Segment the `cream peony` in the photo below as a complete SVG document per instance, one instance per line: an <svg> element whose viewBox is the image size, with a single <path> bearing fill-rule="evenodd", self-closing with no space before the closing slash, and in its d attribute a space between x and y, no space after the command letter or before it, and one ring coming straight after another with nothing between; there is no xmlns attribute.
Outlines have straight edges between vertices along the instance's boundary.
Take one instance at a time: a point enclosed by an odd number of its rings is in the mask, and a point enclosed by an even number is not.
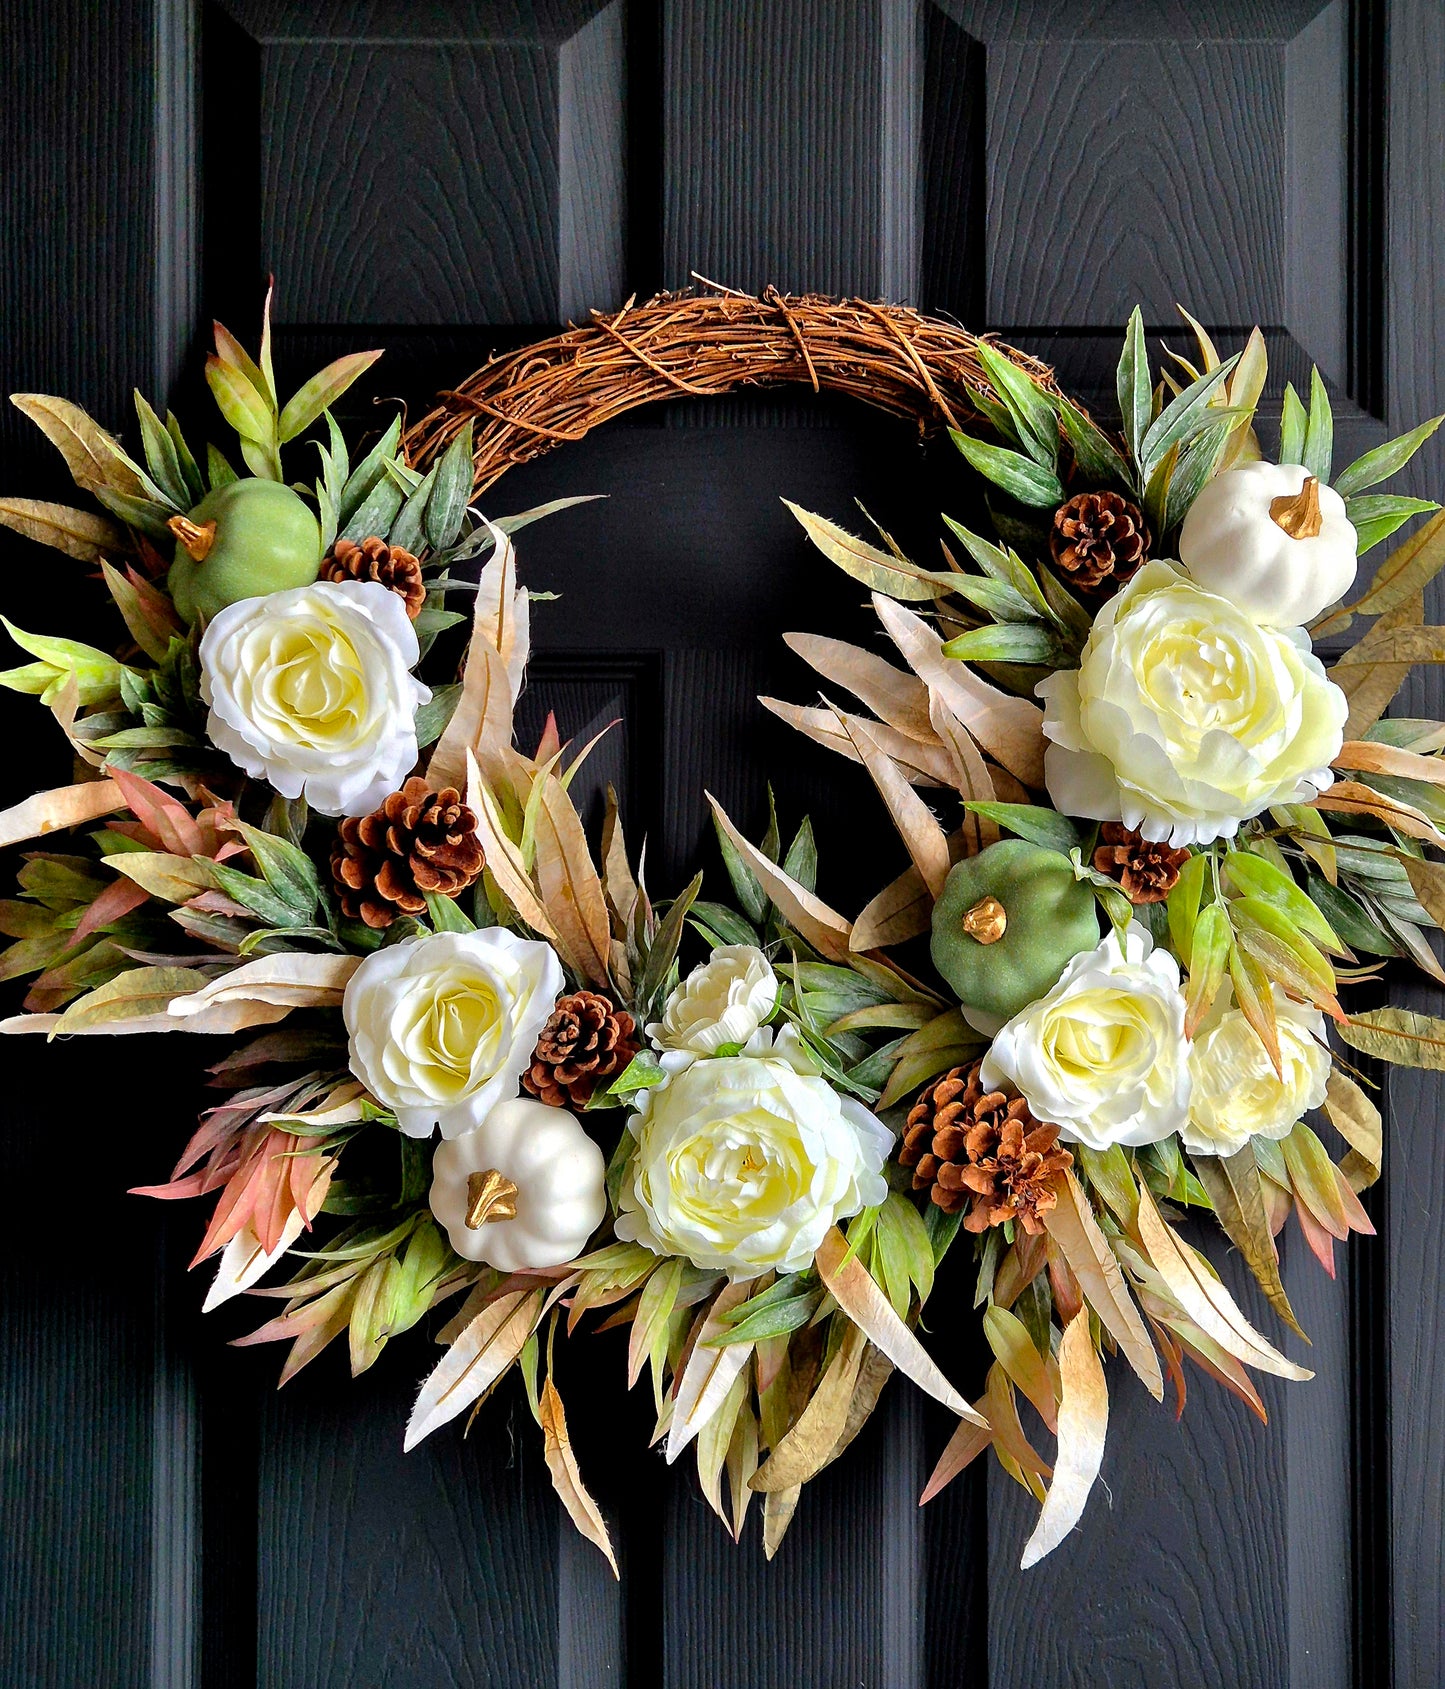
<svg viewBox="0 0 1445 1689"><path fill-rule="evenodd" d="M755 1033L740 1056L700 1059L674 1050L661 1058L668 1077L639 1098L639 1111L628 1120L637 1145L621 1186L616 1234L662 1255L683 1255L700 1268L723 1270L738 1279L771 1270L798 1271L808 1266L831 1225L885 1199L887 1187L881 1171L893 1141L890 1131L862 1105L839 1094L822 1078L793 1027L784 1027L775 1039L766 1028Z"/></svg>
<svg viewBox="0 0 1445 1689"><path fill-rule="evenodd" d="M1051 990L1004 1025L983 1060L980 1078L987 1090L1014 1086L1039 1120L1059 1125L1062 1136L1097 1150L1156 1142L1181 1129L1187 1120L1191 1088L1188 1042L1184 1033L1185 1004L1177 961L1166 952L1154 949L1147 930L1135 924L1122 943L1112 931L1096 950L1075 956Z"/></svg>
<svg viewBox="0 0 1445 1689"><path fill-rule="evenodd" d="M647 1031L657 1049L685 1051L704 1056L713 1054L724 1044L745 1044L774 1011L778 997L778 981L761 949L751 945L725 945L714 950L708 962L693 970L669 995L661 1022L649 1024Z"/></svg>
<svg viewBox="0 0 1445 1689"><path fill-rule="evenodd" d="M468 933L443 933L388 946L363 959L346 988L343 1001L351 1070L378 1101L393 1111L403 1132L420 1138L439 1125L443 1138L454 1138L479 1126L496 1103L512 1097L564 982L560 964L549 944L520 938L500 927Z"/></svg>
<svg viewBox="0 0 1445 1689"><path fill-rule="evenodd" d="M1349 705L1312 652L1304 630L1262 628L1231 603L1192 584L1167 563L1151 562L1098 614L1077 671L1058 671L1036 688L1045 701L1046 785L1058 809L1071 816L1121 821L1151 838L1180 846L1234 836L1240 823L1276 803L1308 800L1333 783L1329 765L1340 749Z"/></svg>
<svg viewBox="0 0 1445 1689"><path fill-rule="evenodd" d="M201 695L210 708L206 731L215 745L250 775L266 780L287 799L302 796L319 812L330 815L365 815L401 784L418 758L414 713L432 694L408 672L419 656L418 640L400 597L376 582L323 582L235 602L218 612L200 643Z"/></svg>
<svg viewBox="0 0 1445 1689"><path fill-rule="evenodd" d="M1239 1008L1218 1005L1196 1040L1191 1057L1193 1089L1189 1120L1182 1133L1183 1144L1193 1153L1228 1156L1243 1148L1252 1137L1284 1138L1305 1113L1323 1103L1331 1066L1323 1014L1312 1006L1295 1002L1276 985L1273 990L1282 1072L1277 1074L1261 1041Z"/></svg>

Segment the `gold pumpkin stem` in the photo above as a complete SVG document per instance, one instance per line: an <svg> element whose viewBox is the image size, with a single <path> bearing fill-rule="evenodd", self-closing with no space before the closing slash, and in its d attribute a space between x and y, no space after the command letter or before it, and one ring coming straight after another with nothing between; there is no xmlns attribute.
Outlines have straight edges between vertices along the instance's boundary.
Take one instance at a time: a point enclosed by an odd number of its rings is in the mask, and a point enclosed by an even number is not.
<svg viewBox="0 0 1445 1689"><path fill-rule="evenodd" d="M1319 483L1316 477L1308 475L1298 494L1276 496L1270 503L1270 517L1286 534L1295 539L1305 539L1317 536L1323 527L1319 501Z"/></svg>
<svg viewBox="0 0 1445 1689"><path fill-rule="evenodd" d="M468 1206L464 1222L469 1229L479 1229L491 1220L505 1220L516 1218L518 1187L496 1169L471 1172L467 1185Z"/></svg>
<svg viewBox="0 0 1445 1689"><path fill-rule="evenodd" d="M982 944L988 945L998 942L1004 935L1007 925L1007 913L1001 902L991 895L978 900L964 915L962 925L964 932Z"/></svg>
<svg viewBox="0 0 1445 1689"><path fill-rule="evenodd" d="M217 525L214 520L201 525L194 524L186 516L176 516L169 519L167 526L192 559L199 563L208 555L215 541Z"/></svg>

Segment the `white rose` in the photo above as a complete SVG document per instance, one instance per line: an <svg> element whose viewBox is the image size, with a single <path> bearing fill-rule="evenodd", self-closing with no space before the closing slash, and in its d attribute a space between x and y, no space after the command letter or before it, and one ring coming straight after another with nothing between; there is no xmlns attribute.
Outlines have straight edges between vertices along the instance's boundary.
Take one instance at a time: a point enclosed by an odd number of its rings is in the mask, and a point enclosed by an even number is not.
<svg viewBox="0 0 1445 1689"><path fill-rule="evenodd" d="M1282 1072L1277 1074L1260 1039L1238 1007L1217 1008L1195 1042L1191 1058L1193 1089L1189 1120L1181 1136L1185 1147L1196 1154L1231 1156L1256 1135L1275 1140L1286 1136L1305 1113L1323 1103L1331 1067L1322 1012L1309 1005L1297 1003L1276 986L1272 987Z"/></svg>
<svg viewBox="0 0 1445 1689"><path fill-rule="evenodd" d="M343 1003L351 1069L377 1100L393 1111L403 1132L420 1138L439 1125L443 1138L454 1138L479 1126L496 1103L513 1096L563 984L562 968L549 944L520 938L500 927L468 933L441 933L382 948L363 960L346 987Z"/></svg>
<svg viewBox="0 0 1445 1689"><path fill-rule="evenodd" d="M1166 952L1154 949L1146 929L1131 926L1123 945L1112 931L1096 950L1075 956L1049 993L1023 1010L1003 1026L984 1058L980 1076L985 1089L1016 1087L1037 1119L1058 1125L1063 1137L1102 1151L1114 1145L1137 1146L1162 1140L1183 1127L1188 1116L1191 1081L1178 962Z"/></svg>
<svg viewBox="0 0 1445 1689"><path fill-rule="evenodd" d="M881 1173L893 1136L869 1110L838 1093L821 1077L794 1029L785 1026L775 1041L767 1029L755 1033L743 1055L700 1060L678 1051L662 1057L668 1078L644 1093L628 1124L637 1145L621 1187L616 1235L663 1255L683 1255L700 1268L725 1271L735 1278L806 1269L831 1225L885 1199L887 1187Z"/></svg>
<svg viewBox="0 0 1445 1689"><path fill-rule="evenodd" d="M1241 821L1276 803L1309 800L1333 783L1329 765L1340 749L1348 706L1344 693L1326 675L1302 629L1262 628L1226 599L1200 589L1165 562L1150 562L1097 616L1077 671L1059 671L1036 688L1045 701L1045 782L1058 809L1071 816L1121 821L1151 838L1180 846L1234 836Z"/></svg>
<svg viewBox="0 0 1445 1689"><path fill-rule="evenodd" d="M266 780L287 799L304 796L313 809L328 815L361 815L377 807L406 777L418 758L414 713L432 694L408 672L419 656L417 636L400 597L377 582L321 582L232 603L211 621L200 643L201 693L210 710L206 730L213 743L248 774Z"/></svg>
<svg viewBox="0 0 1445 1689"><path fill-rule="evenodd" d="M778 997L778 980L762 951L751 945L727 945L715 949L707 963L693 970L669 995L661 1022L648 1025L647 1033L659 1050L679 1050L707 1056L726 1044L745 1044L774 1011Z"/></svg>

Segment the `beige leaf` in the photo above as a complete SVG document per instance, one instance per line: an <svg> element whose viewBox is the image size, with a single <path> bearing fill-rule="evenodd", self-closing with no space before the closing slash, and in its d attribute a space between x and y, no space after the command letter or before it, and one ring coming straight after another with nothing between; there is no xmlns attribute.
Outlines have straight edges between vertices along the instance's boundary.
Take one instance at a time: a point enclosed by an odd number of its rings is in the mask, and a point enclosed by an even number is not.
<svg viewBox="0 0 1445 1689"><path fill-rule="evenodd" d="M1384 1008L1352 1016L1338 1030L1348 1045L1366 1054L1394 1064L1433 1071L1445 1071L1445 1020L1405 1009Z"/></svg>
<svg viewBox="0 0 1445 1689"><path fill-rule="evenodd" d="M751 1295L754 1280L738 1280L723 1286L708 1310L677 1386L666 1450L666 1462L673 1463L708 1421L721 1409L737 1376L746 1366L755 1346L747 1341L713 1347L709 1341L726 1330L725 1315Z"/></svg>
<svg viewBox="0 0 1445 1689"><path fill-rule="evenodd" d="M364 1118L367 1096L364 1086L353 1080L346 1080L337 1085L318 1102L317 1106L298 1113L263 1113L257 1117L259 1123L300 1122L312 1127L348 1124L359 1122Z"/></svg>
<svg viewBox="0 0 1445 1689"><path fill-rule="evenodd" d="M549 1375L544 1381L538 1403L540 1421L544 1436L544 1454L554 1487L579 1532L603 1552L616 1577L620 1580L620 1573L605 1522L596 1503L584 1486L571 1444L561 1400Z"/></svg>
<svg viewBox="0 0 1445 1689"><path fill-rule="evenodd" d="M1054 1475L1039 1520L1024 1549L1020 1569L1028 1569L1059 1545L1080 1519L1103 1459L1108 1415L1108 1400L1103 1368L1090 1336L1088 1311L1082 1308L1066 1327L1059 1351L1061 1392L1058 1414L1058 1447Z"/></svg>
<svg viewBox="0 0 1445 1689"><path fill-rule="evenodd" d="M494 544L493 554L481 572L475 598L474 619L482 624L489 642L502 658L506 670L511 698L514 704L522 689L530 642L529 625L530 603L527 592L517 585L515 549L511 538L488 521Z"/></svg>
<svg viewBox="0 0 1445 1689"><path fill-rule="evenodd" d="M883 1388L895 1370L892 1361L870 1342L867 1348L860 1368L844 1426L828 1457L829 1464L838 1459L861 1431L875 1409Z"/></svg>
<svg viewBox="0 0 1445 1689"><path fill-rule="evenodd" d="M1382 616L1396 609L1424 587L1445 565L1445 510L1437 513L1393 550L1378 567L1368 589L1360 599L1342 611L1335 612L1312 630L1317 638L1347 624L1351 615Z"/></svg>
<svg viewBox="0 0 1445 1689"><path fill-rule="evenodd" d="M609 982L611 930L602 884L592 860L584 829L566 789L552 773L539 774L541 798L536 817L535 882L550 923L581 974L593 985L606 988Z"/></svg>
<svg viewBox="0 0 1445 1689"><path fill-rule="evenodd" d="M926 743L911 738L885 723L872 721L856 715L846 715L846 722L865 724L882 748L900 765L911 784L950 787L953 783L953 764L945 748L938 742ZM855 762L862 760L833 710L797 705L761 695L758 700L768 710L815 742Z"/></svg>
<svg viewBox="0 0 1445 1689"><path fill-rule="evenodd" d="M1154 1399L1163 1401L1163 1381L1158 1358L1142 1318L1130 1294L1117 1261L1094 1216L1088 1198L1072 1173L1067 1172L1053 1184L1058 1204L1043 1217L1047 1232L1056 1242L1094 1312L1112 1336Z"/></svg>
<svg viewBox="0 0 1445 1689"><path fill-rule="evenodd" d="M1370 787L1354 782L1342 781L1335 784L1311 801L1316 809L1350 815L1365 815L1380 821L1400 832L1421 839L1445 850L1445 837L1421 811L1399 800L1387 797Z"/></svg>
<svg viewBox="0 0 1445 1689"><path fill-rule="evenodd" d="M106 759L106 753L95 749L79 739L75 732L75 723L80 709L78 676L72 671L59 690L51 699L48 707L78 760L96 769L101 768Z"/></svg>
<svg viewBox="0 0 1445 1689"><path fill-rule="evenodd" d="M845 1429L869 1339L856 1324L851 1324L801 1414L754 1476L751 1487L762 1493L785 1491L803 1485L828 1463Z"/></svg>
<svg viewBox="0 0 1445 1689"><path fill-rule="evenodd" d="M0 524L80 561L96 563L107 553L125 549L127 543L123 531L107 518L58 504L26 499L4 498L0 500Z"/></svg>
<svg viewBox="0 0 1445 1689"><path fill-rule="evenodd" d="M11 394L11 402L41 429L61 454L77 485L90 492L101 486L129 496L142 495L144 490L136 474L121 460L119 443L80 407L67 400L44 394Z"/></svg>
<svg viewBox="0 0 1445 1689"><path fill-rule="evenodd" d="M1370 741L1346 741L1334 760L1333 767L1383 774L1437 784L1445 784L1445 758L1425 755Z"/></svg>
<svg viewBox="0 0 1445 1689"><path fill-rule="evenodd" d="M474 621L473 636L466 661L462 695L428 762L427 779L433 790L462 787L466 777L466 755L471 752L490 778L498 776L498 751L510 747L512 732L512 701L505 666L499 653L478 632Z"/></svg>
<svg viewBox="0 0 1445 1689"><path fill-rule="evenodd" d="M996 792L994 780L974 740L938 691L929 693L931 720L953 763L955 788L964 801L990 802L995 800ZM964 854L974 854L999 839L999 827L990 819L966 812L962 832L962 849Z"/></svg>
<svg viewBox="0 0 1445 1689"><path fill-rule="evenodd" d="M873 603L881 621L909 665L931 690L936 692L985 750L1027 785L1038 790L1043 787L1043 712L1037 705L994 688L975 675L965 663L942 656L942 641L920 617L881 594L874 594Z"/></svg>
<svg viewBox="0 0 1445 1689"><path fill-rule="evenodd" d="M421 1388L405 1433L404 1452L409 1452L432 1432L464 1411L498 1380L520 1355L540 1316L543 1296L541 1291L512 1291L498 1298L480 1312L453 1343Z"/></svg>
<svg viewBox="0 0 1445 1689"><path fill-rule="evenodd" d="M708 792L707 798L719 823L783 916L809 944L830 960L847 964L851 924L785 873L742 836L715 798Z"/></svg>
<svg viewBox="0 0 1445 1689"><path fill-rule="evenodd" d="M481 775L475 755L469 747L465 753L467 803L477 817L477 835L482 845L488 871L523 922L536 933L562 950L561 943L533 886L516 845L507 834L491 792ZM579 971L574 958L562 953L574 972Z"/></svg>
<svg viewBox="0 0 1445 1689"><path fill-rule="evenodd" d="M766 1560L770 1561L775 1556L796 1511L801 1491L801 1485L785 1491L767 1493L764 1498L764 1548Z"/></svg>
<svg viewBox="0 0 1445 1689"><path fill-rule="evenodd" d="M354 955L281 953L262 956L217 978L200 989L172 1000L169 1014L182 1020L201 1014L213 1007L230 1003L254 1003L290 1009L340 1006L345 987L362 960Z"/></svg>
<svg viewBox="0 0 1445 1689"><path fill-rule="evenodd" d="M894 1310L884 1294L856 1256L849 1256L847 1241L836 1225L828 1233L814 1258L822 1280L847 1315L896 1366L926 1392L963 1418L978 1418Z"/></svg>
<svg viewBox="0 0 1445 1689"><path fill-rule="evenodd" d="M875 713L882 721L908 737L930 745L936 737L929 718L927 689L913 674L897 669L877 654L844 642L807 633L784 634L786 645L826 679L844 687Z"/></svg>
<svg viewBox="0 0 1445 1689"><path fill-rule="evenodd" d="M628 859L625 839L619 815L616 794L609 783L603 829L602 847L604 887L614 909L623 935L630 931L639 890Z"/></svg>
<svg viewBox="0 0 1445 1689"><path fill-rule="evenodd" d="M934 898L940 898L951 864L946 837L937 819L917 795L891 758L886 755L863 723L850 724L840 712L836 713L882 798L912 860Z"/></svg>
<svg viewBox="0 0 1445 1689"><path fill-rule="evenodd" d="M105 779L72 785L33 795L0 813L0 847L43 836L55 830L80 825L125 808L126 800L114 780Z"/></svg>
<svg viewBox="0 0 1445 1689"><path fill-rule="evenodd" d="M254 1285L286 1252L300 1235L305 1226L306 1217L300 1208L292 1208L283 1223L280 1240L273 1250L267 1251L249 1221L229 1240L222 1252L215 1277L202 1305L202 1312L208 1312Z"/></svg>
<svg viewBox="0 0 1445 1689"><path fill-rule="evenodd" d="M1190 1320L1228 1352L1247 1365L1291 1380L1307 1380L1315 1375L1285 1358L1249 1323L1221 1283L1202 1264L1160 1216L1146 1184L1140 1182L1138 1218L1140 1240L1172 1296Z"/></svg>
<svg viewBox="0 0 1445 1689"><path fill-rule="evenodd" d="M928 573L885 552L852 535L826 519L804 510L786 499L784 504L799 522L812 542L828 559L871 590L900 598L921 601L933 598L946 588L946 582L930 579Z"/></svg>
<svg viewBox="0 0 1445 1689"><path fill-rule="evenodd" d="M935 898L917 868L910 866L902 875L879 893L865 906L852 930L849 946L856 952L869 951L901 943L930 929Z"/></svg>
<svg viewBox="0 0 1445 1689"><path fill-rule="evenodd" d="M179 856L165 852L139 852L119 851L107 857L108 864L153 895L173 904L182 904L215 885L205 860Z"/></svg>
<svg viewBox="0 0 1445 1689"><path fill-rule="evenodd" d="M1384 661L1382 654L1389 649L1396 630L1421 625L1424 613L1423 595L1417 592L1382 616L1357 644L1341 656L1329 674L1351 702L1343 737L1358 740L1382 715L1411 671L1408 660Z"/></svg>
<svg viewBox="0 0 1445 1689"><path fill-rule="evenodd" d="M1393 853L1405 868L1413 891L1421 905L1438 925L1445 925L1445 866L1399 851Z"/></svg>
<svg viewBox="0 0 1445 1689"><path fill-rule="evenodd" d="M206 984L206 975L198 969L175 966L140 966L130 968L72 1002L59 1017L54 1029L57 1034L82 1031L137 1019L171 1019L173 1004Z"/></svg>
<svg viewBox="0 0 1445 1689"><path fill-rule="evenodd" d="M1339 1166L1353 1189L1358 1192L1377 1182L1382 1164L1383 1126L1381 1113L1365 1092L1351 1079L1337 1068L1330 1073L1324 1106L1326 1114L1335 1128L1352 1148Z"/></svg>

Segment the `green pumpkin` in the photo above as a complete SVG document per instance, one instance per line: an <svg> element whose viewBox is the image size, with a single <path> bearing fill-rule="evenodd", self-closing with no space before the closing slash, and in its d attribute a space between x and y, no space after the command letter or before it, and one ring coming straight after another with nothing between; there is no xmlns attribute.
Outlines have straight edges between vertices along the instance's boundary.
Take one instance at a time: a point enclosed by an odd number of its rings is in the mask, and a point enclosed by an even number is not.
<svg viewBox="0 0 1445 1689"><path fill-rule="evenodd" d="M1048 992L1073 956L1098 946L1099 929L1094 896L1088 884L1077 880L1070 860L1061 853L1021 840L1004 840L954 865L933 913L931 952L935 966L965 1007L1004 1021Z"/></svg>
<svg viewBox="0 0 1445 1689"><path fill-rule="evenodd" d="M167 583L178 613L189 624L200 618L211 619L224 607L241 599L310 584L318 578L321 560L320 533L316 517L297 493L280 482L257 478L240 479L210 492L186 517L186 531L180 535Z"/></svg>

